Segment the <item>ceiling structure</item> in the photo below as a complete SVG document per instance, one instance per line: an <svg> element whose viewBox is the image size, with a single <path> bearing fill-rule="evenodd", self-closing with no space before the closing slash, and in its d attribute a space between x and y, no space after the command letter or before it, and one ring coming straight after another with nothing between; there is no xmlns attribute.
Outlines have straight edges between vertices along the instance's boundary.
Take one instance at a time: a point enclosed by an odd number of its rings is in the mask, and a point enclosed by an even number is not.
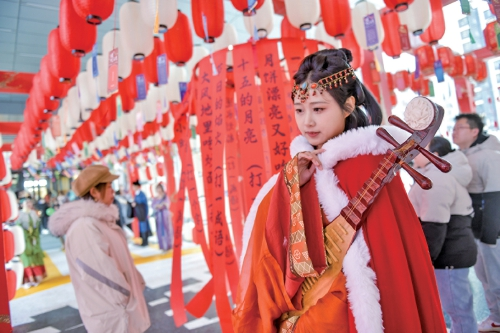
<svg viewBox="0 0 500 333"><path fill-rule="evenodd" d="M2 85L2 71L4 75L19 73L35 73L39 71L40 61L47 52L47 41L49 32L57 26L59 21L59 6L60 0L0 0L0 122L22 121L24 107L28 94L20 93L9 93ZM250 36L245 29L241 13L234 8L229 0L224 0L225 20L234 25L238 33L239 42L245 42ZM97 43L100 51L102 38L104 34L115 27L119 28L118 13L120 6L128 0L116 0L114 13L98 27L98 39ZM191 0L177 0L179 9L191 19ZM275 14L275 27L270 37L280 37L279 27L282 17ZM202 40L193 34L193 43L202 44ZM82 59L82 70L85 65L88 56ZM8 142L11 138L4 137L4 142Z"/></svg>
<svg viewBox="0 0 500 333"><path fill-rule="evenodd" d="M0 0L0 123L23 121L23 112L28 93L10 93L9 87L5 85L5 77L10 75L10 81L14 81L25 73L32 73L26 75L31 75L39 71L40 61L47 52L47 41L49 32L57 26L59 21L59 6L60 0ZM245 29L241 13L234 8L229 0L224 0L225 20L233 25L237 30L239 42L245 42L250 36ZM102 38L104 34L115 27L119 29L118 14L120 6L128 0L115 0L115 11L108 19L98 26L98 38L97 42L100 53L102 46ZM178 8L191 19L191 0L177 0ZM282 16L274 15L274 28L269 37L277 39L280 35L280 27ZM385 6L383 0L372 0L378 9ZM194 34L193 28L193 44L203 44L202 40ZM310 30L306 33L310 38L314 36L314 32ZM442 0L443 6L455 0ZM82 61L82 70L86 63L88 55ZM23 76L24 83L32 81L28 78ZM358 0L350 0L352 7ZM9 139L4 138L4 142L9 143Z"/></svg>

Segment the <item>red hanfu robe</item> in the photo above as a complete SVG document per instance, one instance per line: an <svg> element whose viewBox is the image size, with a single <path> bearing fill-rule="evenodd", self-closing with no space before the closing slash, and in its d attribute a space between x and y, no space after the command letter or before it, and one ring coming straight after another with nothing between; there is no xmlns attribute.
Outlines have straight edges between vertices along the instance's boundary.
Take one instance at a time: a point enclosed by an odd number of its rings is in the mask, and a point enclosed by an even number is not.
<svg viewBox="0 0 500 333"><path fill-rule="evenodd" d="M327 295L300 317L295 332L396 333L446 332L433 270L425 239L417 217L398 176L392 182L384 187L366 214L362 230L357 235L347 254L343 264L343 272L336 278ZM242 333L277 332L281 315L285 312L301 308L301 293L300 286L303 280L290 272L288 249L290 214L290 198L281 173L274 177L264 186L256 199L245 224L244 257L236 308L233 313L233 325L236 332ZM392 146L375 136L376 126L349 131L327 142L323 147L327 151L319 156L324 169L316 171L314 178L301 188L302 206L309 254L315 268L320 269L324 264L323 223L320 206L328 221L332 221L359 190L377 167L383 155ZM292 141L291 154L313 149L302 136ZM408 136L393 127L387 127L392 135L401 142Z"/></svg>

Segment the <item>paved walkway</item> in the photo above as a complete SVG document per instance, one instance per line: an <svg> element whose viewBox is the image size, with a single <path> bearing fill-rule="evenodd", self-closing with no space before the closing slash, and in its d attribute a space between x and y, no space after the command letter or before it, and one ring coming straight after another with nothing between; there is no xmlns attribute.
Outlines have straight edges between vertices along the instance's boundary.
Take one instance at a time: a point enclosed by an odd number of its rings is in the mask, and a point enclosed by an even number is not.
<svg viewBox="0 0 500 333"><path fill-rule="evenodd" d="M46 254L46 268L49 276L39 286L27 290L23 289L18 290L16 297L10 304L14 332L49 333L68 332L75 333L86 332L79 315L73 287L70 280L65 255L61 248L60 240L49 235L43 235L41 242ZM147 302L152 324L148 332L187 332L202 333L220 332L214 303L202 318L195 318L188 313L188 322L179 328L175 327L169 302L170 294L172 255L171 251L165 253L159 250L155 244L145 248L130 244L129 248L136 264L146 282L145 298ZM198 247L192 243L186 241L183 245L182 268L183 288L186 304L209 280L211 276ZM488 314L483 291L480 283L471 269L470 277L474 294L474 305L478 321L484 319Z"/></svg>

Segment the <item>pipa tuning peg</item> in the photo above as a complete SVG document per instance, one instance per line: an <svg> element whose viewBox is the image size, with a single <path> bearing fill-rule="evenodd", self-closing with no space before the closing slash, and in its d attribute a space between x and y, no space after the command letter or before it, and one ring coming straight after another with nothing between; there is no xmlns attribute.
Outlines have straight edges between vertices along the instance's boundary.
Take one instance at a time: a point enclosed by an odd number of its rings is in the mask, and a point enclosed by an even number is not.
<svg viewBox="0 0 500 333"><path fill-rule="evenodd" d="M376 130L376 132L379 137L393 145L395 147L401 146L400 145L384 128L380 127Z"/></svg>
<svg viewBox="0 0 500 333"><path fill-rule="evenodd" d="M417 150L423 155L441 171L445 173L448 173L451 169L452 167L450 163L435 155L430 152L424 148L419 146L418 145Z"/></svg>
<svg viewBox="0 0 500 333"><path fill-rule="evenodd" d="M422 189L427 190L431 189L432 187L432 181L428 178L423 175L412 168L411 166L404 162L400 163L402 168L406 171L408 172L408 173Z"/></svg>
<svg viewBox="0 0 500 333"><path fill-rule="evenodd" d="M389 123L410 133L413 134L415 130L413 129L408 125L401 119L398 117L394 115L393 115L388 118Z"/></svg>

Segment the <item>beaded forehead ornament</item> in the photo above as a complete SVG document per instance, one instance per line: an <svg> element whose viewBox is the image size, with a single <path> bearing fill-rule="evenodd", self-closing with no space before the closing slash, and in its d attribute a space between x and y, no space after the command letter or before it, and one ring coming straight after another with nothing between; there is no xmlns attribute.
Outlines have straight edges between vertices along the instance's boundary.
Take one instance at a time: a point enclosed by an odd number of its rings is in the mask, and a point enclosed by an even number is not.
<svg viewBox="0 0 500 333"><path fill-rule="evenodd" d="M317 91L321 94L324 90L336 88L347 82L349 77L356 78L354 70L351 66L348 68L343 70L321 79L317 82L307 83L309 82L304 82L298 86L298 84L294 85L292 92L292 100L297 96L299 97L303 104L309 96L310 91L312 90L312 96L315 96Z"/></svg>

